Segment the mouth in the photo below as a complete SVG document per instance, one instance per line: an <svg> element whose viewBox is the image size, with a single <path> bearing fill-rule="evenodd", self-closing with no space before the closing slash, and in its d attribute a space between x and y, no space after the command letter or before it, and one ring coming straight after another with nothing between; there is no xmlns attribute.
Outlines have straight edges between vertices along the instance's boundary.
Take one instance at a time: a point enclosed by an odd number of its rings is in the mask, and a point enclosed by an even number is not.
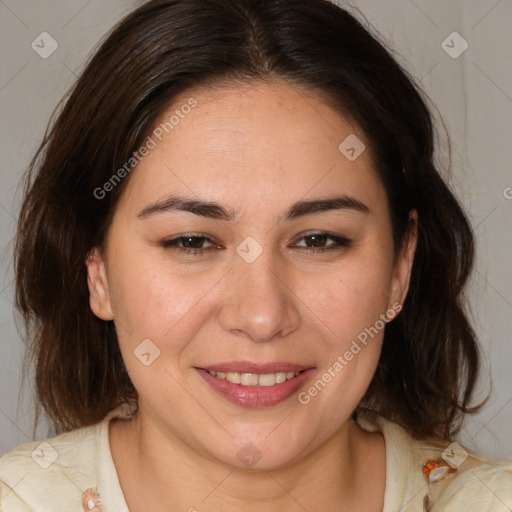
<svg viewBox="0 0 512 512"><path fill-rule="evenodd" d="M294 395L305 382L314 372L316 368L305 365L296 365L288 363L275 363L264 365L256 365L248 363L238 362L195 369L211 388L230 402L243 407L268 407L280 403Z"/></svg>
<svg viewBox="0 0 512 512"><path fill-rule="evenodd" d="M242 386L253 386L266 387L273 386L277 384L281 384L287 381L295 378L306 370L296 371L268 373L257 373L225 372L210 370L205 370L211 375L216 378L223 379L234 384L239 384Z"/></svg>

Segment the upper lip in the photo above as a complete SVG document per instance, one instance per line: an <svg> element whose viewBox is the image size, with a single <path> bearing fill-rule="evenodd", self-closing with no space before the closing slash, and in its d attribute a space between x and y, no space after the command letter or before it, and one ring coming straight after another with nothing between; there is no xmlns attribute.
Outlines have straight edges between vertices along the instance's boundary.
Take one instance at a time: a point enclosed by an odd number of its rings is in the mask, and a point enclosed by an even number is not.
<svg viewBox="0 0 512 512"><path fill-rule="evenodd" d="M272 362L260 364L248 361L232 361L230 362L218 363L206 366L200 369L212 371L221 372L254 373L263 374L267 373L288 372L295 372L305 370L313 367L312 365L287 362Z"/></svg>

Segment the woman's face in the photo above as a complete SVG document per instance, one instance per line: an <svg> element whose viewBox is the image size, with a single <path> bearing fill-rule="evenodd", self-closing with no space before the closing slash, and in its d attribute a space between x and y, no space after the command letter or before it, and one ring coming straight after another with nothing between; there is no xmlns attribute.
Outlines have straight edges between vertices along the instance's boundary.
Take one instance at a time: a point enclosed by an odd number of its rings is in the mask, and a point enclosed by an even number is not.
<svg viewBox="0 0 512 512"><path fill-rule="evenodd" d="M125 365L138 394L141 414L170 439L235 467L250 466L259 458L257 468L279 468L305 456L345 425L366 391L378 364L386 316L395 317L405 297L414 247L414 239L395 261L387 198L359 129L304 89L282 83L254 84L184 93L162 117L162 124L175 116L165 129L152 133L155 144L131 175L109 229L105 254L95 251L87 259L92 310L101 318L114 320ZM292 371L307 370L292 378Z"/></svg>

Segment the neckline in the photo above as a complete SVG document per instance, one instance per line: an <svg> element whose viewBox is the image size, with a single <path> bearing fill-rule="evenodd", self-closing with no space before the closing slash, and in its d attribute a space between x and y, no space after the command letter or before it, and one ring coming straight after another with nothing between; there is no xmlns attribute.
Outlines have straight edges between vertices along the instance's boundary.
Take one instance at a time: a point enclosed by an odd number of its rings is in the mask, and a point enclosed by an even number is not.
<svg viewBox="0 0 512 512"><path fill-rule="evenodd" d="M113 459L110 445L109 434L110 421L116 418L127 419L133 416L136 407L127 403L123 403L108 413L104 419L99 425L97 452L97 476L98 474L97 487L104 511L130 512L122 491L117 472Z"/></svg>
<svg viewBox="0 0 512 512"><path fill-rule="evenodd" d="M369 432L381 431L385 444L385 466L386 474L383 512L395 512L403 507L403 501L410 478L416 473L410 457L402 457L413 452L413 440L402 427L386 419L378 414L363 412L358 414L357 423L360 427ZM106 511L130 512L121 487L111 451L109 436L110 421L116 418L125 419L132 417L136 409L136 405L123 403L111 411L99 425L97 449L97 489L104 507Z"/></svg>
<svg viewBox="0 0 512 512"><path fill-rule="evenodd" d="M365 430L371 432L380 431L384 437L386 454L386 477L383 512L395 512L403 509L404 505L403 500L407 493L407 489L410 484L410 479L414 478L417 468L413 467L412 459L410 455L414 452L413 440L401 426L388 420L378 413L362 411L358 413L357 423Z"/></svg>

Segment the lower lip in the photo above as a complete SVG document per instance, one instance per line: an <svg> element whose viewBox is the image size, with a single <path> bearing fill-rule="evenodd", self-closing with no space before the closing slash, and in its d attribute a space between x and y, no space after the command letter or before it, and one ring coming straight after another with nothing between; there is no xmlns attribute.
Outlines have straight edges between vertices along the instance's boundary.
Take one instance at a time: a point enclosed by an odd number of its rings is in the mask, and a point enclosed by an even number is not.
<svg viewBox="0 0 512 512"><path fill-rule="evenodd" d="M314 371L314 368L307 369L297 376L282 383L271 386L245 386L233 383L221 378L215 377L203 369L195 368L201 376L214 390L233 403L239 406L250 408L273 406L287 399L295 393Z"/></svg>

